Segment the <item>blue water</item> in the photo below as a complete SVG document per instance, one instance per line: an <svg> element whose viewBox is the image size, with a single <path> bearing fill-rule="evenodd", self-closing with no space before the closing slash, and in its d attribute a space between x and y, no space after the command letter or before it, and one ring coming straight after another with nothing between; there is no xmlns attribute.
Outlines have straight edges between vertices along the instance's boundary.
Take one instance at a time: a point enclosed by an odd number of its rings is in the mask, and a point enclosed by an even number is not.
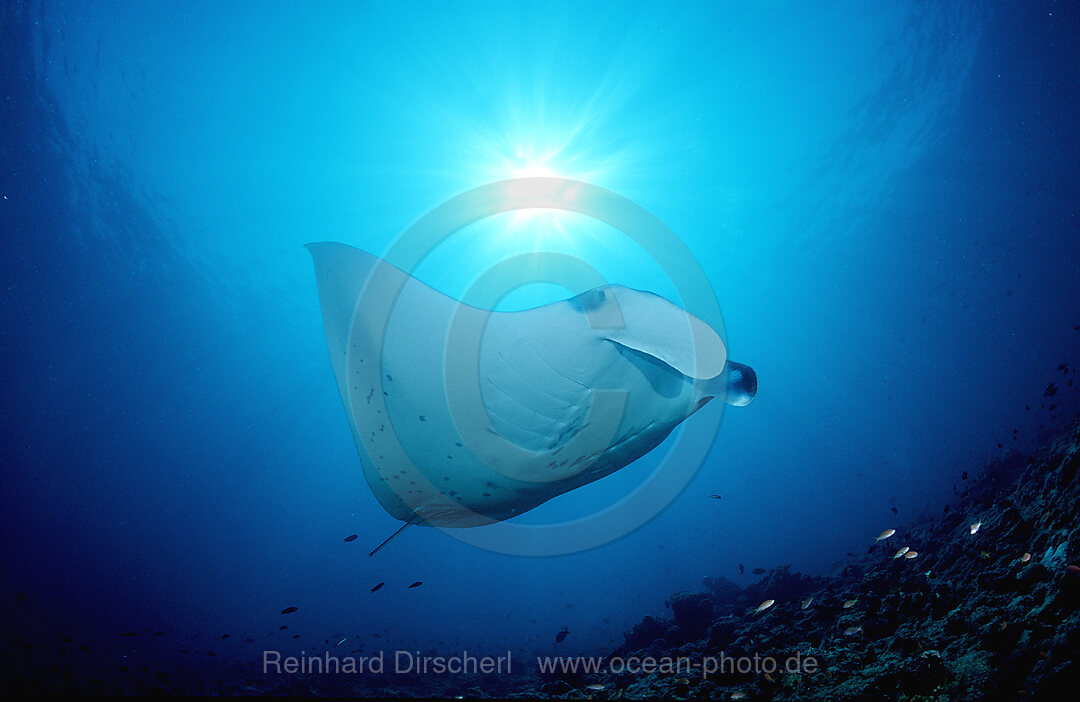
<svg viewBox="0 0 1080 702"><path fill-rule="evenodd" d="M0 14L4 66L0 161L0 331L4 597L26 596L16 626L92 642L100 655L123 631L163 631L153 645L165 660L197 634L224 660L255 661L265 644L319 650L345 636L368 651L402 649L550 652L559 629L569 627L560 653L607 652L645 614L663 615L665 598L718 575L749 585L753 568L786 564L824 574L883 530L936 515L960 478L1011 446L1023 450L1077 411L1076 395L1063 394L1052 411L1042 394L1059 363L1080 364L1080 166L1080 11L1064 3L746 1L725 3L467 3L6 3ZM730 355L756 368L761 388L752 406L726 409L708 457L686 490L647 525L597 549L565 556L529 559L478 550L434 529L413 527L371 559L366 552L397 528L367 488L331 370L307 243L334 239L381 254L420 216L455 195L496 180L535 175L575 178L618 192L661 219L691 250L717 294ZM645 250L614 229L581 214L534 211L500 215L469 226L430 253L414 274L447 294L461 295L482 271L517 252L560 251L588 261L611 281L676 298L677 288ZM542 506L529 520L558 520L587 514L633 490L656 468L663 447L623 471ZM557 286L533 285L503 300L506 310L566 297Z"/></svg>

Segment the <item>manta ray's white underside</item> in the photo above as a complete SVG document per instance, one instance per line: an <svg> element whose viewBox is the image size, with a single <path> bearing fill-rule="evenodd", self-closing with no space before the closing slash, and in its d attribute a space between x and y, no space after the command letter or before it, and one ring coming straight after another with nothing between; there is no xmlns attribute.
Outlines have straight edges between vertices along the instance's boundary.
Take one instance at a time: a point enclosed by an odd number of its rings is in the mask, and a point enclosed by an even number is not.
<svg viewBox="0 0 1080 702"><path fill-rule="evenodd" d="M570 299L521 312L490 312L455 301L369 253L338 243L308 244L314 261L326 334L334 372L361 459L365 477L378 501L392 516L407 523L447 527L472 527L514 517L560 494L608 475L650 451L678 424L713 397L747 405L756 390L756 378L749 367L728 362L723 341L708 325L660 296L619 286L599 287Z"/></svg>

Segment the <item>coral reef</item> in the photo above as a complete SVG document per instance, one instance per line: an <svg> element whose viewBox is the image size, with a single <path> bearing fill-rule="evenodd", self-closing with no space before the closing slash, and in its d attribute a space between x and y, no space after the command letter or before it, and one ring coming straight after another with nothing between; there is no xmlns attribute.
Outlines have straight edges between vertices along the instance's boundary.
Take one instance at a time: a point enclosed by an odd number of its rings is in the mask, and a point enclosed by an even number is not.
<svg viewBox="0 0 1080 702"><path fill-rule="evenodd" d="M588 678L594 690L568 689L560 697L683 698L800 700L873 699L964 700L1050 696L1078 678L1077 654L1080 649L1080 538L1073 519L1080 496L1080 425L1075 425L1028 458L1011 452L988 466L935 520L903 528L826 577L809 577L779 566L745 589L722 578L704 578L705 593L680 593L671 598L673 621L645 617L626 637L625 643L607 660L638 665L637 675L606 673ZM683 661L685 668L644 671L640 661ZM768 599L776 602L757 612Z"/></svg>
<svg viewBox="0 0 1080 702"><path fill-rule="evenodd" d="M215 658L168 668L124 663L114 678L100 673L117 655L110 649L85 654L102 665L79 668L65 650L78 644L65 637L57 654L22 629L0 653L9 689L31 692L116 693L256 694L466 698L840 700L886 699L951 700L1052 698L1077 679L1080 647L1080 536L1073 518L1080 500L1080 426L1078 422L1028 457L1010 452L970 479L940 516L898 528L825 576L807 576L782 565L745 588L721 577L705 577L702 592L676 593L670 597L671 619L644 616L624 637L624 643L606 656L591 659L599 667L541 671L530 661L516 661L511 674L395 675L388 672L357 675L264 675L247 662Z"/></svg>

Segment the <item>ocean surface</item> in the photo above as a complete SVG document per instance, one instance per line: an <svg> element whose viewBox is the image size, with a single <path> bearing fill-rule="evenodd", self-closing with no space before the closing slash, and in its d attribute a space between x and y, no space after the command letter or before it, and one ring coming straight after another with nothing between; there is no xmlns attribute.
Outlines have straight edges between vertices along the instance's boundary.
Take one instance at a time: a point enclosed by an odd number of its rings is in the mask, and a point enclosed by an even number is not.
<svg viewBox="0 0 1080 702"><path fill-rule="evenodd" d="M262 661L263 650L512 654L522 670L539 654L604 654L645 615L664 616L672 592L701 590L704 577L754 583L753 569L788 565L810 575L830 573L882 531L937 515L963 477L1010 449L1026 451L1076 415L1080 401L1057 371L1080 362L1080 12L1062 2L789 2L778 0L690 3L9 2L0 7L0 466L5 672L33 648L21 674L48 680L91 659L101 678L133 692L146 683L138 666L169 673L152 684L211 692L260 691L231 671ZM663 222L704 274L722 314L707 320L724 337L730 357L754 367L760 387L749 407L705 406L653 451L615 474L556 498L518 519L526 524L581 524L664 476L675 443L692 443L688 482L650 519L580 551L539 557L479 548L437 528L411 526L371 558L367 553L402 525L383 510L367 485L330 362L308 242L339 241L384 257L432 209L489 182L530 177L574 179L615 193ZM488 269L519 254L551 252L588 263L609 282L656 293L681 304L689 263L671 275L657 263L668 253L586 213L531 207L469 222L427 250L410 274L460 299ZM560 287L557 266L518 288L511 279L497 310L524 310L583 292Z"/></svg>

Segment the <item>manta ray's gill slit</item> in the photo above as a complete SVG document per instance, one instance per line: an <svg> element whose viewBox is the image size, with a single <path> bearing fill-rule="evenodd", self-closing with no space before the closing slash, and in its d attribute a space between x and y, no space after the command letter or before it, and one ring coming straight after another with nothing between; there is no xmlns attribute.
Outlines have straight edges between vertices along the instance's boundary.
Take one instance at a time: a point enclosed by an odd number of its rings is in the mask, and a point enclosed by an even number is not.
<svg viewBox="0 0 1080 702"><path fill-rule="evenodd" d="M560 416L552 416L532 407L513 396L508 392L498 383L494 379L488 378L488 384L511 402L529 412L535 417L537 416L542 417L560 426L567 424ZM539 432L530 429L529 431L533 433ZM570 409L569 405L565 405L566 409ZM490 412L492 408L488 407ZM525 429L525 427L520 428Z"/></svg>
<svg viewBox="0 0 1080 702"><path fill-rule="evenodd" d="M583 389L587 396L592 390L587 386L567 376L552 366L543 355L535 347L527 338L521 337L523 341L546 366L557 375L567 381Z"/></svg>
<svg viewBox="0 0 1080 702"><path fill-rule="evenodd" d="M514 373L530 388L535 390L540 393L545 395L559 403L561 403L566 410L572 409L572 403L548 390L544 385L536 383L524 375L521 369L518 368L507 359L504 353L500 350L497 355L506 367Z"/></svg>
<svg viewBox="0 0 1080 702"><path fill-rule="evenodd" d="M508 427L537 438L544 438L543 434L536 430L522 426L508 418L504 415L494 411L491 408L487 408L489 416L509 426ZM498 432L505 437L506 432Z"/></svg>

